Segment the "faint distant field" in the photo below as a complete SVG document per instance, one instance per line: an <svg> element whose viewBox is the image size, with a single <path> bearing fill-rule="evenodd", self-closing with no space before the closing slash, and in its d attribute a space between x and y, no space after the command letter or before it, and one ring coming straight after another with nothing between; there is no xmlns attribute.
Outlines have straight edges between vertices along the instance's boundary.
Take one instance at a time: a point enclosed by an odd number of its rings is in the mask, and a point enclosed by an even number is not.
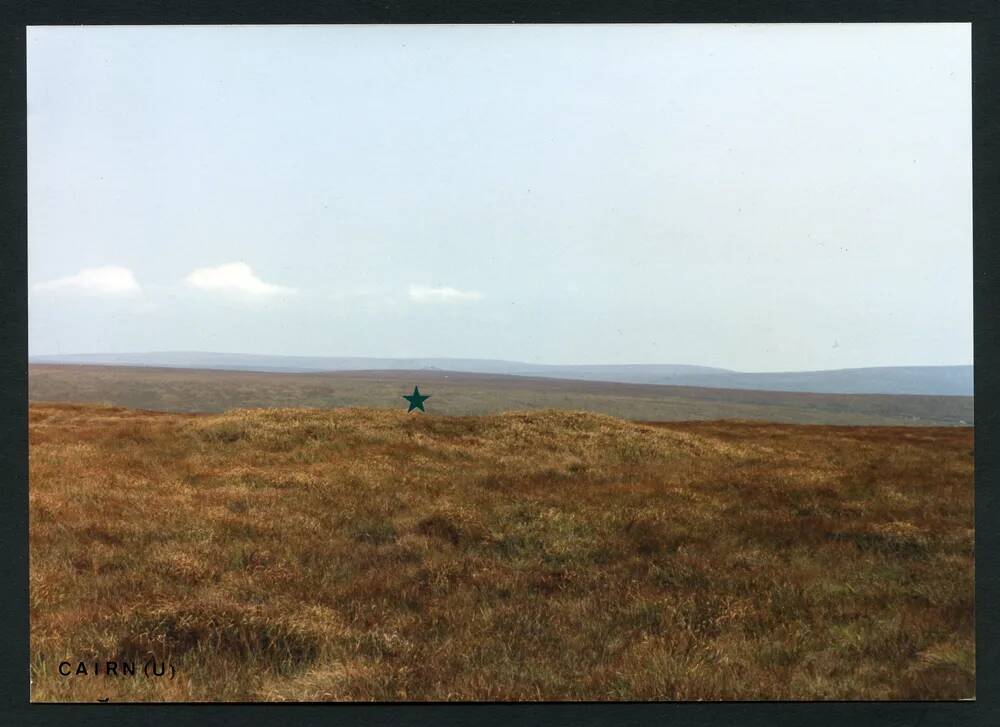
<svg viewBox="0 0 1000 727"><path fill-rule="evenodd" d="M965 427L842 427L720 421L645 424L584 412L516 412L479 416L431 416L365 408L241 410L220 414L159 413L81 405L30 405L30 601L32 697L33 701L506 700L958 699L975 696L973 557L973 430ZM174 664L174 680L59 675L63 660L142 663L150 657ZM279 381L274 378L211 375L210 380Z"/></svg>
<svg viewBox="0 0 1000 727"><path fill-rule="evenodd" d="M426 403L429 414L475 415L514 410L561 409L590 411L634 420L667 421L742 419L818 424L971 425L973 421L973 397L952 396L818 394L613 383L495 375L464 374L429 371L346 372L293 374L161 368L34 364L29 367L29 399L37 402L87 402L163 411L192 412L220 412L235 408L309 407L326 408L353 406L396 408L406 405L401 397L416 385L433 397Z"/></svg>

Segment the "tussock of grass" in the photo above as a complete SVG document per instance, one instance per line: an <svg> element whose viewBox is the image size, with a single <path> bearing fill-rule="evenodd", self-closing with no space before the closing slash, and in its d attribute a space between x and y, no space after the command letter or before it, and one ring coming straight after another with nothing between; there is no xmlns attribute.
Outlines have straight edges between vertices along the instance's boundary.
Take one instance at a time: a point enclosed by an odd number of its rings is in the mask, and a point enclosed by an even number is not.
<svg viewBox="0 0 1000 727"><path fill-rule="evenodd" d="M32 698L37 701L148 700L740 699L949 699L974 696L972 430L797 426L740 422L639 424L593 413L550 411L471 417L420 416L372 409L234 411L220 415L159 414L108 407L32 404L30 434ZM174 681L58 676L59 661L152 658L174 662L179 674Z"/></svg>

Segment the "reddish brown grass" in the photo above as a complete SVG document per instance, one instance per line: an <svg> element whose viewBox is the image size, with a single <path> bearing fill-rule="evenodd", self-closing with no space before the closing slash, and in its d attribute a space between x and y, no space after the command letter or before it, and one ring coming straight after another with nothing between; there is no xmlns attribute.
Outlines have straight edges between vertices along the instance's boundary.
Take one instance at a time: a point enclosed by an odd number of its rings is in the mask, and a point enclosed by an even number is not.
<svg viewBox="0 0 1000 727"><path fill-rule="evenodd" d="M120 700L950 699L974 696L972 429L799 426L737 422L640 424L595 414L551 411L472 417L420 416L372 409L235 411L221 415L163 414L92 406L32 405L30 413L30 495L32 698L37 701ZM60 660L148 659L150 655L176 664L177 679L58 676Z"/></svg>

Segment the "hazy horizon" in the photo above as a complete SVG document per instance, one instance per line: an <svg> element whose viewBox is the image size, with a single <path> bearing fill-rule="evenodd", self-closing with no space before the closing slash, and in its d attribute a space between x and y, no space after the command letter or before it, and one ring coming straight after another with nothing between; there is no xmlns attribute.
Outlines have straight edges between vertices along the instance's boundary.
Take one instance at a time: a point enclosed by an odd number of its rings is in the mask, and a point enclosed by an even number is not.
<svg viewBox="0 0 1000 727"><path fill-rule="evenodd" d="M815 371L863 367L972 365L971 61L969 24L836 24L830 25L271 26L37 27L28 28L29 348L31 356L185 351L241 355L493 359L548 365L681 364L754 372Z"/></svg>
<svg viewBox="0 0 1000 727"><path fill-rule="evenodd" d="M808 373L839 370L864 369L970 368L974 368L974 364L924 364L912 366L906 364L875 366L843 367L839 369L807 369L772 371L759 371L710 366L695 363L666 361L641 363L573 362L529 362L512 359L489 359L470 357L430 356L387 357L367 356L345 356L314 354L305 355L292 353L276 354L225 351L173 350L155 351L85 352L69 352L58 354L29 354L29 360L83 357L111 357L181 355L233 357L260 357L298 359L367 359L383 361L488 361L535 366L564 367L650 367L657 366L717 370L721 372L755 374L780 373Z"/></svg>

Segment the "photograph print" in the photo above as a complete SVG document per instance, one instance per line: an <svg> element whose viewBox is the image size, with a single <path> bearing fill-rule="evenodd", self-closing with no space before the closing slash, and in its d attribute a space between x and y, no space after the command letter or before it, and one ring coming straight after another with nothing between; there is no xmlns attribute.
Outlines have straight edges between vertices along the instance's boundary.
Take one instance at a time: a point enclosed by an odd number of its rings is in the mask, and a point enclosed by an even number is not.
<svg viewBox="0 0 1000 727"><path fill-rule="evenodd" d="M32 702L358 702L962 700L975 699L971 76L969 24L34 26L27 28L30 693Z"/></svg>

